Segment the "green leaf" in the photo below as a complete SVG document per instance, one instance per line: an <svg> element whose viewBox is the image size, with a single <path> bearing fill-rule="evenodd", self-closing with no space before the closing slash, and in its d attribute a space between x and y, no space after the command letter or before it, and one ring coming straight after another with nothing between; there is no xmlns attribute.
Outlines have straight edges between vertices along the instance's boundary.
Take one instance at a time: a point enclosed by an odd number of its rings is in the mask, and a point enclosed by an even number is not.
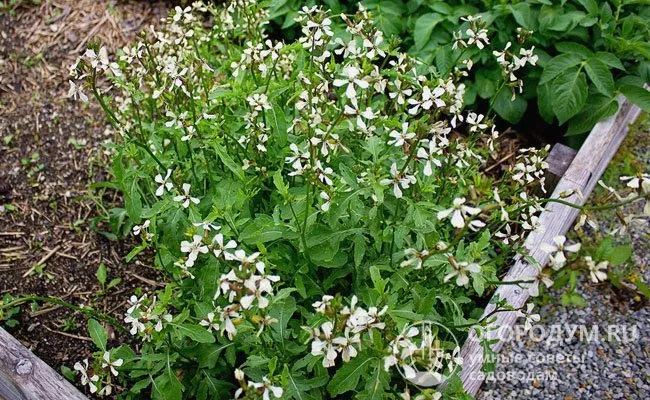
<svg viewBox="0 0 650 400"><path fill-rule="evenodd" d="M621 92L632 102L638 106L646 112L650 112L650 92L644 88L636 86L626 85L620 88Z"/></svg>
<svg viewBox="0 0 650 400"><path fill-rule="evenodd" d="M574 292L563 293L561 300L561 304L564 306L575 305L581 307L582 307L586 306L586 302L583 297L579 294Z"/></svg>
<svg viewBox="0 0 650 400"><path fill-rule="evenodd" d="M133 177L131 182L128 187L128 191L124 193L124 197L125 207L130 220L135 223L140 220L142 211L142 203L140 194L138 190L138 180Z"/></svg>
<svg viewBox="0 0 650 400"><path fill-rule="evenodd" d="M552 123L554 116L552 107L553 103L553 92L550 84L545 84L543 85L538 85L537 90L537 97L538 108L540 115L547 123Z"/></svg>
<svg viewBox="0 0 650 400"><path fill-rule="evenodd" d="M593 56L593 52L586 47L577 43L573 42L560 42L555 45L556 49L561 53L567 53L576 55L581 57L585 59Z"/></svg>
<svg viewBox="0 0 650 400"><path fill-rule="evenodd" d="M285 364L283 369L282 376L283 387L285 391L283 398L299 400L315 400L319 398L309 393L314 389L323 386L328 382L329 375L325 374L311 379L308 379L296 372L291 371L288 365Z"/></svg>
<svg viewBox="0 0 650 400"><path fill-rule="evenodd" d="M381 359L376 359L375 365L371 375L367 381L364 391L363 391L356 396L356 400L382 400L386 397L385 392L390 386L389 382L390 376L383 367L383 363Z"/></svg>
<svg viewBox="0 0 650 400"><path fill-rule="evenodd" d="M273 181L275 186L278 190L279 194L284 198L286 198L288 194L288 187L284 182L281 170L277 170L273 175Z"/></svg>
<svg viewBox="0 0 650 400"><path fill-rule="evenodd" d="M644 283L643 282L640 277L636 277L634 281L633 282L636 286L638 291L642 293L646 298L650 298L650 288Z"/></svg>
<svg viewBox="0 0 650 400"><path fill-rule="evenodd" d="M203 370L204 379L201 379L199 388L201 395L197 394L197 399L202 398L207 399L211 399L226 398L233 389L233 385L229 382L223 380L219 380L209 374L207 371Z"/></svg>
<svg viewBox="0 0 650 400"><path fill-rule="evenodd" d="M152 399L157 400L182 400L182 394L183 386L174 373L171 366L171 362L169 354L166 355L165 372L154 379L152 377Z"/></svg>
<svg viewBox="0 0 650 400"><path fill-rule="evenodd" d="M353 254L355 266L360 266L362 262L365 255L366 249L366 245L365 240L363 235L359 234L353 238L354 246L354 254Z"/></svg>
<svg viewBox="0 0 650 400"><path fill-rule="evenodd" d="M266 215L260 215L250 222L241 232L239 236L239 240L248 244L253 245L259 242L264 243L276 240L282 237L285 231L284 226L276 224L270 216Z"/></svg>
<svg viewBox="0 0 650 400"><path fill-rule="evenodd" d="M585 64L585 69L589 78L595 85L599 92L608 96L612 96L614 91L614 80L611 72L606 64L596 58L589 58Z"/></svg>
<svg viewBox="0 0 650 400"><path fill-rule="evenodd" d="M93 342L97 347L103 351L106 351L107 339L107 335L106 331L102 325L97 321L93 319L89 319L88 324L88 331L91 338Z"/></svg>
<svg viewBox="0 0 650 400"><path fill-rule="evenodd" d="M515 20L519 25L528 30L537 30L537 22L534 16L531 12L531 5L525 2L520 2L520 3L508 6Z"/></svg>
<svg viewBox="0 0 650 400"><path fill-rule="evenodd" d="M268 111L267 109L267 114L269 122L269 125L272 130L272 135L269 135L276 139L279 146L285 146L287 141L287 128L286 117L280 105L276 105Z"/></svg>
<svg viewBox="0 0 650 400"><path fill-rule="evenodd" d="M276 333L283 348L284 348L286 339L289 335L287 330L287 326L292 316L297 308L295 299L292 297L288 297L278 304L273 304L268 311L269 316L277 320L278 322L271 325L271 330Z"/></svg>
<svg viewBox="0 0 650 400"><path fill-rule="evenodd" d="M581 72L579 68L573 68L563 74L553 81L553 89L555 100L553 104L553 110L559 121L560 126L566 122L566 121L581 111L586 101L588 92L588 88L585 74Z"/></svg>
<svg viewBox="0 0 650 400"><path fill-rule="evenodd" d="M173 326L180 337L188 337L194 341L200 343L215 343L215 338L212 333L207 331L207 329L201 326L197 325L182 324L172 323L168 323Z"/></svg>
<svg viewBox="0 0 650 400"><path fill-rule="evenodd" d="M234 161L230 156L224 147L220 144L215 142L214 145L216 154L224 165L237 177L243 181L245 180L244 176L244 172L241 167L236 163Z"/></svg>
<svg viewBox="0 0 650 400"><path fill-rule="evenodd" d="M348 362L343 364L336 372L330 381L327 387L328 392L333 396L336 396L349 391L356 389L359 380L366 372L376 358L374 357L370 357L364 352Z"/></svg>
<svg viewBox="0 0 650 400"><path fill-rule="evenodd" d="M384 293L385 288L388 281L389 280L382 279L381 274L381 273L377 267L378 266L371 266L369 270L369 272L376 291L381 294Z"/></svg>
<svg viewBox="0 0 650 400"><path fill-rule="evenodd" d="M443 16L437 13L428 13L420 16L415 23L413 34L415 45L417 50L421 50L428 42L430 38L432 32L436 25L444 20Z"/></svg>
<svg viewBox="0 0 650 400"><path fill-rule="evenodd" d="M494 109L500 117L513 124L515 124L519 122L523 116L527 108L527 101L521 96L516 96L514 100L512 100L512 94L509 88L505 88L500 91L494 103Z"/></svg>
<svg viewBox="0 0 650 400"><path fill-rule="evenodd" d="M586 10L591 16L597 16L599 12L598 5L596 1L597 0L577 0Z"/></svg>
<svg viewBox="0 0 650 400"><path fill-rule="evenodd" d="M590 97L582 111L578 114L570 119L568 129L565 135L568 136L578 135L589 131L594 127L597 122L614 114L618 109L618 103L615 98L602 95L595 95Z"/></svg>
<svg viewBox="0 0 650 400"><path fill-rule="evenodd" d="M106 267L104 263L100 263L100 264L96 272L96 276L98 281L102 287L103 288L105 287L107 276L107 272Z"/></svg>
<svg viewBox="0 0 650 400"><path fill-rule="evenodd" d="M581 63L583 59L579 56L575 54L562 54L555 57L548 62L543 71L538 85L542 85L550 82L567 70Z"/></svg>
<svg viewBox="0 0 650 400"><path fill-rule="evenodd" d="M617 266L622 264L630 259L632 255L632 247L628 245L623 245L621 246L617 246L613 247L611 251L606 255L605 259L613 266Z"/></svg>
<svg viewBox="0 0 650 400"><path fill-rule="evenodd" d="M205 343L198 345L197 358L199 362L199 368L206 368L210 369L214 368L222 352L226 349L234 345L236 343L231 342L224 344L211 344Z"/></svg>
<svg viewBox="0 0 650 400"><path fill-rule="evenodd" d="M625 69L619 58L615 54L611 53L603 52L598 52L595 54L595 58L605 63L608 67L618 69L624 71Z"/></svg>

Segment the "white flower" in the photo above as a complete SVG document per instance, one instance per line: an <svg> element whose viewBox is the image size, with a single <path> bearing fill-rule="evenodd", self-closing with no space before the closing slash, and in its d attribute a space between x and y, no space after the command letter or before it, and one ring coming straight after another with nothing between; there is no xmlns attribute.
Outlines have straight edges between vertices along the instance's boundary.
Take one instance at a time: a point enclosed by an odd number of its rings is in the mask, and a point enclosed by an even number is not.
<svg viewBox="0 0 650 400"><path fill-rule="evenodd" d="M642 188L644 193L650 193L650 174L641 174L637 176L624 176L620 177L620 181L627 182L627 187L631 188L636 189Z"/></svg>
<svg viewBox="0 0 650 400"><path fill-rule="evenodd" d="M234 305L229 305L223 309L220 314L220 319L222 323L221 328L221 334L225 331L230 341L237 333L237 328L232 320L240 318L240 314L236 310Z"/></svg>
<svg viewBox="0 0 650 400"><path fill-rule="evenodd" d="M249 104L254 110L259 111L267 110L272 108L268 101L266 94L256 93L246 98Z"/></svg>
<svg viewBox="0 0 650 400"><path fill-rule="evenodd" d="M109 62L106 47L101 47L97 54L93 49L87 49L84 55L90 63L92 68L96 68L109 65Z"/></svg>
<svg viewBox="0 0 650 400"><path fill-rule="evenodd" d="M69 83L70 87L67 96L69 98L78 99L83 102L86 103L88 102L88 98L82 91L82 86L80 85L76 85L73 81L69 80Z"/></svg>
<svg viewBox="0 0 650 400"><path fill-rule="evenodd" d="M501 212L501 216L500 218L502 222L508 221L509 219L509 215L505 208L506 204L505 202L501 200L499 193L497 188L493 188L493 195L495 200L500 208Z"/></svg>
<svg viewBox="0 0 650 400"><path fill-rule="evenodd" d="M329 209L331 205L331 198L327 192L323 191L321 191L319 195L324 201L322 205L321 206L322 211L327 212Z"/></svg>
<svg viewBox="0 0 650 400"><path fill-rule="evenodd" d="M465 261L461 262L452 261L451 264L454 270L443 278L445 283L454 277L457 277L456 282L457 286L466 286L469 282L468 272L477 273L481 271L480 265L474 263L470 263Z"/></svg>
<svg viewBox="0 0 650 400"><path fill-rule="evenodd" d="M199 325L203 326L207 328L208 332L212 332L212 330L218 331L220 328L220 326L218 322L214 321L215 316L215 312L210 312L209 314L208 312L206 319L203 320L199 322Z"/></svg>
<svg viewBox="0 0 650 400"><path fill-rule="evenodd" d="M109 368L111 373L115 376L118 376L118 371L114 368L116 367L118 368L123 365L123 361L122 359L118 359L113 361L110 360L110 353L109 351L105 351L103 355L102 369L103 368Z"/></svg>
<svg viewBox="0 0 650 400"><path fill-rule="evenodd" d="M269 300L264 295L264 293L271 293L273 288L268 284L264 284L261 276L254 275L244 281L244 287L248 290L249 294L241 297L240 302L243 309L250 309L254 300L257 300L258 308L263 309L269 305Z"/></svg>
<svg viewBox="0 0 650 400"><path fill-rule="evenodd" d="M332 84L337 87L341 87L347 85L345 93L346 97L351 100L353 104L357 105L357 94L355 89L355 85L356 86L362 89L365 89L369 87L369 83L363 79L359 79L358 77L361 71L356 67L349 65L342 68L342 74L346 79L335 79Z"/></svg>
<svg viewBox="0 0 650 400"><path fill-rule="evenodd" d="M502 65L507 64L509 64L508 63L505 58L508 53L508 49L511 47L512 43L508 41L503 51L493 51L493 54L496 58L498 63Z"/></svg>
<svg viewBox="0 0 650 400"><path fill-rule="evenodd" d="M389 135L392 139L387 142L388 145L393 145L397 147L403 146L406 142L411 140L416 137L415 133L408 131L409 127L409 122L403 122L401 132L396 130L390 131Z"/></svg>
<svg viewBox="0 0 650 400"><path fill-rule="evenodd" d="M540 282L544 284L548 289L553 285L553 281L552 281L547 273L541 270L534 276L530 277L523 280L533 280L533 282L524 284L524 285L528 290L530 296L535 297L539 296L539 286Z"/></svg>
<svg viewBox="0 0 650 400"><path fill-rule="evenodd" d="M212 242L213 250L213 254L218 258L222 256L227 260L231 259L232 255L226 250L237 248L237 242L234 240L229 240L224 246L224 235L220 234L215 235Z"/></svg>
<svg viewBox="0 0 650 400"><path fill-rule="evenodd" d="M488 31L485 29L481 29L475 30L470 28L466 30L466 34L468 35L467 44L468 45L476 44L476 48L482 49L488 44L490 43L487 35Z"/></svg>
<svg viewBox="0 0 650 400"><path fill-rule="evenodd" d="M200 200L198 198L192 197L190 195L190 191L191 185L185 182L182 186L184 194L182 195L178 195L173 198L174 201L184 203L181 205L185 208L186 208L191 204L189 203L199 204Z"/></svg>
<svg viewBox="0 0 650 400"><path fill-rule="evenodd" d="M481 211L481 209L464 205L466 200L463 196L462 198L455 198L453 201L453 207L442 211L438 212L437 217L440 220L447 218L451 213L451 224L456 228L461 228L465 227L465 220L469 214L470 216L478 215Z"/></svg>
<svg viewBox="0 0 650 400"><path fill-rule="evenodd" d="M475 132L478 130L485 130L488 126L487 124L483 123L482 122L484 118L484 114L478 114L471 112L467 114L467 115L465 122L470 125L470 127L469 131L471 132Z"/></svg>
<svg viewBox="0 0 650 400"><path fill-rule="evenodd" d="M406 89L402 89L402 84L401 80L397 79L393 82L389 82L392 88L393 86L394 90L389 92L389 97L396 100L399 105L403 105L405 102L405 96L408 97L412 95L412 89L408 88Z"/></svg>
<svg viewBox="0 0 650 400"><path fill-rule="evenodd" d="M430 176L433 175L433 165L437 166L439 169L442 165L441 161L435 157L442 154L442 149L438 147L436 140L422 140L423 147L419 147L416 155L418 159L425 161L425 166L422 173L426 176Z"/></svg>
<svg viewBox="0 0 650 400"><path fill-rule="evenodd" d="M585 256L584 259L589 269L590 277L593 283L598 283L607 280L607 273L608 261L602 261L597 264L590 256Z"/></svg>
<svg viewBox="0 0 650 400"><path fill-rule="evenodd" d="M338 337L334 338L332 342L338 346L341 353L342 359L345 362L347 362L358 355L357 349L353 346L356 344L360 344L361 341L360 336L358 333L350 337L350 330L346 327L343 337Z"/></svg>
<svg viewBox="0 0 650 400"><path fill-rule="evenodd" d="M531 47L531 48L527 50L523 48L520 49L520 55L522 56L521 58L515 57L515 61L518 63L519 67L523 67L528 63L534 66L535 66L539 58L537 55L533 54L534 50L534 46Z"/></svg>
<svg viewBox="0 0 650 400"><path fill-rule="evenodd" d="M575 253L579 251L581 246L580 243L569 245L565 245L566 241L566 236L559 235L553 238L554 244L543 243L540 247L542 250L549 254L551 267L555 270L558 270L564 266L567 260L564 252Z"/></svg>
<svg viewBox="0 0 650 400"><path fill-rule="evenodd" d="M332 333L333 325L331 322L327 321L321 325L320 329L315 329L317 336L311 343L311 354L316 356L325 354L322 364L325 368L327 368L334 366L337 355L336 349L333 343ZM320 331L322 331L322 336L320 335Z"/></svg>
<svg viewBox="0 0 650 400"><path fill-rule="evenodd" d="M320 160L316 160L315 167L314 165L314 170L317 174L317 178L323 183L329 186L333 186L333 180L328 176L333 174L333 169L330 167L323 167L323 166Z"/></svg>
<svg viewBox="0 0 650 400"><path fill-rule="evenodd" d="M422 96L421 101L413 98L408 99L408 103L414 106L409 109L409 114L414 115L418 112L421 106L424 110L428 110L435 104L437 108L445 106L445 102L440 98L445 92L444 88L439 86L433 89L433 92L428 86L424 86L422 92Z"/></svg>
<svg viewBox="0 0 650 400"><path fill-rule="evenodd" d="M205 254L209 251L208 246L202 244L202 236L198 235L194 235L192 242L186 241L181 241L181 251L185 253L189 253L188 258L185 264L189 267L193 266L195 261L200 253Z"/></svg>
<svg viewBox="0 0 650 400"><path fill-rule="evenodd" d="M540 318L540 314L531 314L535 304L530 303L529 302L526 306L526 311L518 310L516 315L519 317L523 317L525 321L524 324L524 331L529 331L532 327L533 323L539 322Z"/></svg>
<svg viewBox="0 0 650 400"><path fill-rule="evenodd" d="M407 259L403 261L399 266L404 267L411 265L415 265L415 269L421 269L423 264L424 259L428 257L430 253L425 249L420 252L414 249L411 248L404 250L404 254Z"/></svg>
<svg viewBox="0 0 650 400"><path fill-rule="evenodd" d="M312 305L317 313L319 313L324 314L326 309L330 304L334 297L330 295L323 295L321 300L313 303Z"/></svg>
<svg viewBox="0 0 650 400"><path fill-rule="evenodd" d="M166 176L163 178L161 174L157 174L154 179L156 183L160 184L155 193L156 196L162 196L165 190L170 191L174 187L173 183L172 183L168 181L172 173L172 169L168 169L166 173Z"/></svg>
<svg viewBox="0 0 650 400"><path fill-rule="evenodd" d="M88 375L88 359L84 359L83 364L80 362L76 362L73 368L80 373L81 377L81 385L88 385L91 393L95 393L97 391L97 387L95 383L100 379L96 374L90 377Z"/></svg>
<svg viewBox="0 0 650 400"><path fill-rule="evenodd" d="M403 196L402 190L399 188L407 189L413 184L417 182L416 178L412 175L408 175L408 169L405 169L403 173L401 173L398 171L396 163L392 163L390 172L392 176L392 179L382 179L380 182L381 185L387 186L392 184L395 197L399 199Z"/></svg>
<svg viewBox="0 0 650 400"><path fill-rule="evenodd" d="M273 393L273 397L280 399L283 395L283 388L276 386L272 386L271 382L269 381L267 377L263 377L263 383L257 383L249 381L248 384L253 387L257 389L263 389L262 396L263 400L270 400L270 396L269 393Z"/></svg>
<svg viewBox="0 0 650 400"><path fill-rule="evenodd" d="M145 231L150 225L151 220L147 220L141 225L135 225L132 230L133 230L133 234L137 236L143 231Z"/></svg>
<svg viewBox="0 0 650 400"><path fill-rule="evenodd" d="M215 225L209 222L205 221L201 222L193 223L193 227L194 226L198 228L199 227L205 231L205 232L209 232L213 230L216 231L221 229L221 226Z"/></svg>

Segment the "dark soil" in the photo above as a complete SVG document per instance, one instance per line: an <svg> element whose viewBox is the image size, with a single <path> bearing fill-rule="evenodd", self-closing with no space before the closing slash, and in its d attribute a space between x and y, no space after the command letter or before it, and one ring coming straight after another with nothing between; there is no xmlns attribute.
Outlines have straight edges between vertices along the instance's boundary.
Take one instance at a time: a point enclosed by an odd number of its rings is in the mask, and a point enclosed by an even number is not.
<svg viewBox="0 0 650 400"><path fill-rule="evenodd" d="M106 124L100 109L67 99L68 66L85 50L85 42L96 35L112 49L130 42L138 30L158 20L167 13L163 6L147 3L116 3L88 1L45 1L42 6L19 9L14 17L0 16L0 301L5 293L15 297L26 294L57 297L75 305L87 305L122 319L126 299L139 287L146 291L155 289L156 271L145 262L124 262L132 243L121 241L110 241L92 230L90 222L102 213L94 204L102 195L105 203L120 202L113 194L89 191L89 184L107 179L103 166L107 162L101 144L111 137L105 133ZM71 366L95 350L87 335L85 316L65 308L41 302L36 307L22 306L18 327L8 330L39 357L57 370L62 365ZM117 286L103 294L95 274L101 263L107 267L109 281L115 278L122 279ZM113 335L113 345L120 341Z"/></svg>

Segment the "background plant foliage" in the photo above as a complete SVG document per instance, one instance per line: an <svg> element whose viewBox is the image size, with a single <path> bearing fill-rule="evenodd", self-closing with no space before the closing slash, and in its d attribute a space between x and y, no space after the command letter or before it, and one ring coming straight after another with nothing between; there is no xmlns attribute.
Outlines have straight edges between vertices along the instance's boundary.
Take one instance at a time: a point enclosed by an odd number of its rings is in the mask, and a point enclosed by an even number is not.
<svg viewBox="0 0 650 400"><path fill-rule="evenodd" d="M535 46L535 53L541 57L537 67L530 67L522 78L524 82L523 94L510 102L510 92L503 90L492 107L499 116L511 123L519 123L530 106L547 122L567 126L567 136L588 132L598 120L614 114L617 109L616 97L622 93L645 110L650 112L650 95L640 87L650 80L650 5L647 1L627 0L575 0L553 1L549 0L499 1L473 0L458 2L423 0L367 0L362 3L371 13L378 26L387 36L398 35L403 39L402 48L436 67L443 73L450 71L461 50L453 50L447 45L453 41L453 34L458 31L465 32L469 24L460 19L467 15L481 16L491 32L489 50L502 51L506 45L520 34L520 28L532 32L527 44ZM465 100L467 107L477 104L487 107L487 101L499 91L498 80L501 75L501 67L489 53L475 50L464 52L463 57L470 57L477 66L465 81L468 88ZM292 0L276 0L271 2L272 8L271 15L285 34L291 35L295 29L293 18L304 2ZM323 0L334 12L355 12L357 3Z"/></svg>

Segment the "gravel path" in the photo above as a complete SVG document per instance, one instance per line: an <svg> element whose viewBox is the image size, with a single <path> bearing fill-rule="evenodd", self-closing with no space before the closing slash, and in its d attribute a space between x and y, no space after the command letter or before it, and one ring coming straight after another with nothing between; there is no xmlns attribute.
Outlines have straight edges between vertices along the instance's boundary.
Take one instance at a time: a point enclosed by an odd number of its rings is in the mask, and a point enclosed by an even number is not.
<svg viewBox="0 0 650 400"><path fill-rule="evenodd" d="M479 400L496 399L650 399L650 308L647 303L634 298L633 294L616 292L610 284L596 286L582 282L577 291L584 296L588 303L586 308L565 307L554 304L545 305L539 310L542 318L532 336L522 340L513 341L503 349L493 380L485 383L479 396ZM630 228L634 250L633 258L638 272L646 284L650 282L650 224ZM638 161L644 164L646 173L650 164L650 133L648 116L643 126L627 138ZM597 216L601 227L616 224L616 219L612 213L603 213ZM641 206L637 204L625 211L640 213ZM586 326L581 336L580 325ZM552 337L560 340L545 340ZM561 329L562 334L554 334Z"/></svg>

